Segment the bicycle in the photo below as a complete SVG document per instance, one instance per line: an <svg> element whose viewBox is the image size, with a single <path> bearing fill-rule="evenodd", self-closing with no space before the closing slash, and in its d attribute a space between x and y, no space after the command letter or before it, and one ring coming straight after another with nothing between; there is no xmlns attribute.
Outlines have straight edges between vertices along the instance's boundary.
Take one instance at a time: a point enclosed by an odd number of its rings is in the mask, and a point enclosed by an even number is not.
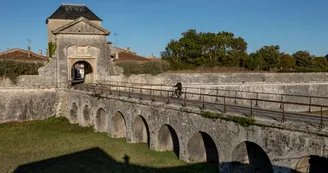
<svg viewBox="0 0 328 173"><path fill-rule="evenodd" d="M179 95L179 92L175 91L173 91L171 97L171 98L182 99L183 92L181 91Z"/></svg>

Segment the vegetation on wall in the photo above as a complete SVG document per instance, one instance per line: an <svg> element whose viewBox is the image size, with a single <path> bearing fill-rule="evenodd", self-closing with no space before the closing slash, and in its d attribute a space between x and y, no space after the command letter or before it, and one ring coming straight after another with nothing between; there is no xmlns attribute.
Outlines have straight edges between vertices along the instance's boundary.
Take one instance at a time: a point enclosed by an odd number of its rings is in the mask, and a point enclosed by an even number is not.
<svg viewBox="0 0 328 173"><path fill-rule="evenodd" d="M0 61L0 77L7 78L9 78L15 85L17 82L17 80L18 76L23 75L38 75L38 69L44 65L41 63L27 63L23 62L5 61Z"/></svg>
<svg viewBox="0 0 328 173"><path fill-rule="evenodd" d="M52 42L50 42L48 43L48 47L47 51L49 55L50 58L52 58L55 53L56 49L56 43Z"/></svg>
<svg viewBox="0 0 328 173"><path fill-rule="evenodd" d="M216 120L217 119L221 119L227 121L231 121L245 127L248 127L252 125L256 125L256 120L251 118L241 117L237 116L225 115L214 113L207 111L202 111L201 114L202 117L208 118Z"/></svg>
<svg viewBox="0 0 328 173"><path fill-rule="evenodd" d="M116 63L116 64L124 69L124 71L123 73L127 76L129 76L133 74L147 74L156 75L164 72L168 70L170 67L169 63L165 61L157 60L151 60L147 61L121 61Z"/></svg>
<svg viewBox="0 0 328 173"><path fill-rule="evenodd" d="M291 55L280 51L280 46L276 45L268 45L264 46L255 52L247 53L247 43L242 37L236 37L232 32L221 32L217 33L207 32L196 32L195 28L187 31L182 33L182 37L177 40L171 40L167 45L164 51L161 52L162 59L170 62L172 71L173 70L193 69L199 67L212 67L216 66L223 67L241 67L250 70L254 70L292 72L328 71L328 62L326 57L316 57L312 55L307 51L300 50Z"/></svg>

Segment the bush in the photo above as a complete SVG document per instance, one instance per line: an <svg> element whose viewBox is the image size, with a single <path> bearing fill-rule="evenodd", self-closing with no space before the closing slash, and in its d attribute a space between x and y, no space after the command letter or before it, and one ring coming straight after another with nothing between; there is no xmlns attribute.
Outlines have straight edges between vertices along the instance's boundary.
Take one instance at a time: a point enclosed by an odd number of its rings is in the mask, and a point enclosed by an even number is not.
<svg viewBox="0 0 328 173"><path fill-rule="evenodd" d="M9 78L15 85L17 82L17 80L18 76L23 75L38 75L38 69L44 65L41 63L26 63L22 62L6 61L0 61L0 76L5 78Z"/></svg>
<svg viewBox="0 0 328 173"><path fill-rule="evenodd" d="M152 60L148 61L142 61L144 62L136 61L121 61L116 64L124 69L123 75L124 74L127 76L129 76L133 74L147 74L156 75L164 72L168 70L170 67L169 63L165 61L157 60Z"/></svg>
<svg viewBox="0 0 328 173"><path fill-rule="evenodd" d="M297 67L295 68L297 72L327 72L328 70L328 69L324 69L313 67Z"/></svg>
<svg viewBox="0 0 328 173"><path fill-rule="evenodd" d="M295 67L295 69L289 69L291 70L285 69L278 71L281 73L296 73L311 72L328 72L328 68L324 68L320 69L322 68L312 67Z"/></svg>
<svg viewBox="0 0 328 173"><path fill-rule="evenodd" d="M180 62L174 61L169 61L170 65L170 70L191 70L196 68L196 66L192 64Z"/></svg>

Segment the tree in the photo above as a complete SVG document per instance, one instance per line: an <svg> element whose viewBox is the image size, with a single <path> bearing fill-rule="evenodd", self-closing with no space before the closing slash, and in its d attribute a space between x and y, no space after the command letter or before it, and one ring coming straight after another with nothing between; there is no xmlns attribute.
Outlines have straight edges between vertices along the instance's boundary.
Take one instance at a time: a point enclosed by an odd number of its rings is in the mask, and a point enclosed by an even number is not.
<svg viewBox="0 0 328 173"><path fill-rule="evenodd" d="M202 49L201 38L195 29L191 29L183 33L182 34L183 38L180 38L179 42L182 48L181 50L182 52L184 61L191 64L200 65L202 64Z"/></svg>
<svg viewBox="0 0 328 173"><path fill-rule="evenodd" d="M280 63L279 67L283 69L291 69L295 67L296 66L296 62L293 56L289 54L282 53L280 57Z"/></svg>
<svg viewBox="0 0 328 173"><path fill-rule="evenodd" d="M246 57L245 64L246 65L242 66L250 70L254 70L258 68L258 64L256 63L255 58L256 54L254 53L252 53Z"/></svg>
<svg viewBox="0 0 328 173"><path fill-rule="evenodd" d="M328 68L328 62L326 58L327 57L315 57L313 60L313 64L318 68L319 68L323 69Z"/></svg>
<svg viewBox="0 0 328 173"><path fill-rule="evenodd" d="M179 63L186 63L195 66L208 65L212 66L216 65L235 66L239 66L244 63L247 56L246 49L247 51L247 44L243 38L239 37L235 38L234 34L229 32L218 32L220 33L203 32L197 33L196 29L191 29L187 31L182 33L182 37L178 40L171 40L162 53L161 51L161 58L168 60L172 63L178 62Z"/></svg>
<svg viewBox="0 0 328 173"><path fill-rule="evenodd" d="M264 64L264 60L259 54L255 53L253 53L249 54L249 55L245 57L245 64L246 65L242 66L250 70L261 70L263 68Z"/></svg>
<svg viewBox="0 0 328 173"><path fill-rule="evenodd" d="M294 53L293 56L296 62L296 66L301 67L311 67L312 65L312 57L308 51L298 51Z"/></svg>
<svg viewBox="0 0 328 173"><path fill-rule="evenodd" d="M246 51L247 49L247 44L244 40L244 39L239 37L237 38L232 38L229 43L229 50L227 51L227 55L228 63L224 63L225 65L232 66L242 66L245 59L246 59L247 55Z"/></svg>
<svg viewBox="0 0 328 173"><path fill-rule="evenodd" d="M161 52L161 57L166 60L173 61L181 62L182 60L182 54L181 50L182 48L179 42L174 40L171 40L167 45L164 51Z"/></svg>
<svg viewBox="0 0 328 173"><path fill-rule="evenodd" d="M265 46L260 49L256 52L257 56L256 57L258 61L257 61L259 64L261 69L266 70L270 70L276 67L278 67L280 59L279 60L280 54L280 47L277 45L273 46Z"/></svg>

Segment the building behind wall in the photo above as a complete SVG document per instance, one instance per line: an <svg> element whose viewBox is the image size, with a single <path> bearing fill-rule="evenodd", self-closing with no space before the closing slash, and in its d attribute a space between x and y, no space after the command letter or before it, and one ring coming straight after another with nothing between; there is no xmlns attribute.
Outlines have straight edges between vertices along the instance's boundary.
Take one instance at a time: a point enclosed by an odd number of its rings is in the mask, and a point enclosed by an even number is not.
<svg viewBox="0 0 328 173"><path fill-rule="evenodd" d="M44 64L48 62L48 58L42 55L42 51L39 51L39 54L37 54L31 51L29 46L28 49L29 50L25 50L17 48L10 49L6 51L2 52L0 52L0 61L12 61L30 63L40 63Z"/></svg>
<svg viewBox="0 0 328 173"><path fill-rule="evenodd" d="M48 26L48 42L54 42L56 46L56 51L54 56L56 60L56 81L59 86L67 86L67 84L74 80L72 72L72 67L78 63L88 67L88 71L84 71L85 80L91 83L105 80L108 72L110 60L110 53L106 43L106 38L110 33L109 31L101 27L102 20L92 12L89 8L82 4L62 4L52 15L47 18L46 22Z"/></svg>
<svg viewBox="0 0 328 173"><path fill-rule="evenodd" d="M88 7L83 4L62 4L51 16L47 18L46 23L48 27L48 42L55 42L55 35L51 32L62 26L66 25L80 17L83 17L87 19L97 25L101 27L102 23L102 19L101 19L91 11Z"/></svg>

